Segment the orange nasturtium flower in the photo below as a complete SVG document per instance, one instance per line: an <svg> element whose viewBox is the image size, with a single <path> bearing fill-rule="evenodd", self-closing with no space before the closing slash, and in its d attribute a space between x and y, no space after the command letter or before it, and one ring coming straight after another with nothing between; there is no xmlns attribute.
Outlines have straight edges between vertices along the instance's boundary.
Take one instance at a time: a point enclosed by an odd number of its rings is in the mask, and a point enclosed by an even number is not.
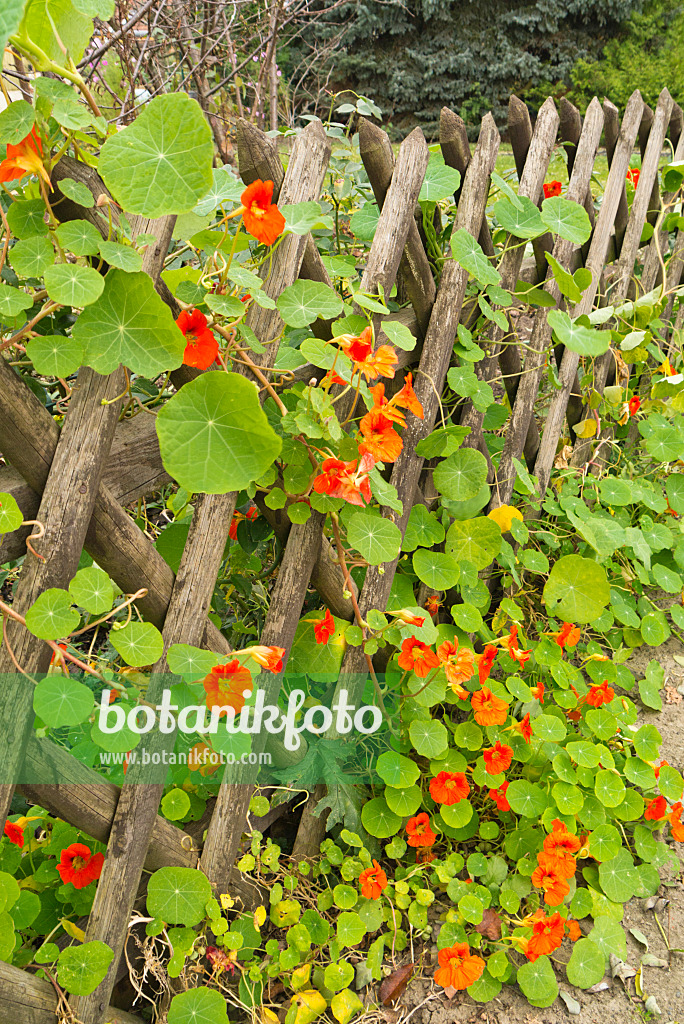
<svg viewBox="0 0 684 1024"><path fill-rule="evenodd" d="M557 180L552 180L551 182L545 183L544 182L543 189L544 198L556 197L561 195L562 185L561 181Z"/></svg>
<svg viewBox="0 0 684 1024"><path fill-rule="evenodd" d="M478 676L481 687L485 684L488 679L497 656L498 650L494 645L487 644L483 652L475 658L478 668Z"/></svg>
<svg viewBox="0 0 684 1024"><path fill-rule="evenodd" d="M630 182L635 189L637 187L640 175L640 168L629 168L626 174L626 180Z"/></svg>
<svg viewBox="0 0 684 1024"><path fill-rule="evenodd" d="M74 843L61 851L60 862L56 867L59 874L64 884L72 883L76 889L82 889L100 877L104 861L104 854L98 853L93 855L89 847L81 843Z"/></svg>
<svg viewBox="0 0 684 1024"><path fill-rule="evenodd" d="M434 978L437 983L443 987L463 990L467 988L480 978L485 968L485 961L479 956L471 954L467 943L457 943L453 946L445 948L438 952L438 960L439 966L435 973Z"/></svg>
<svg viewBox="0 0 684 1024"><path fill-rule="evenodd" d="M582 938L582 932L578 921L573 919L568 919L566 922L569 937L573 943Z"/></svg>
<svg viewBox="0 0 684 1024"><path fill-rule="evenodd" d="M412 373L408 372L405 377L405 381L404 385L394 398L393 401L402 408L406 408L420 419L424 419L424 412L423 407L416 395L412 385Z"/></svg>
<svg viewBox="0 0 684 1024"><path fill-rule="evenodd" d="M261 645L246 649L246 652L262 667L273 673L278 673L282 670L283 664L282 660L286 649L274 646L263 646Z"/></svg>
<svg viewBox="0 0 684 1024"><path fill-rule="evenodd" d="M530 688L533 697L539 700L540 704L544 704L545 685L543 681L539 681L539 683L535 686Z"/></svg>
<svg viewBox="0 0 684 1024"><path fill-rule="evenodd" d="M437 594L432 594L427 597L424 606L430 615L434 620L438 615L440 607L442 603Z"/></svg>
<svg viewBox="0 0 684 1024"><path fill-rule="evenodd" d="M470 789L465 773L457 773L442 771L430 781L430 794L435 802L450 806L459 802L469 795Z"/></svg>
<svg viewBox="0 0 684 1024"><path fill-rule="evenodd" d="M489 789L488 794L489 798L495 801L498 810L503 812L511 810L506 794L506 791L510 783L506 781L497 789Z"/></svg>
<svg viewBox="0 0 684 1024"><path fill-rule="evenodd" d="M500 725L505 723L508 713L508 704L503 700L492 693L486 686L472 695L471 703L474 713L475 721L481 725Z"/></svg>
<svg viewBox="0 0 684 1024"><path fill-rule="evenodd" d="M213 333L207 326L207 319L199 309L183 310L175 322L187 340L183 358L183 364L203 370L208 369L215 360L218 354L218 343Z"/></svg>
<svg viewBox="0 0 684 1024"><path fill-rule="evenodd" d="M250 672L236 659L227 664L217 666L202 680L206 695L206 704L210 711L215 707L225 708L230 706L237 716L244 706L245 702L243 691L252 689L252 677ZM227 714L227 710L221 710L219 717Z"/></svg>
<svg viewBox="0 0 684 1024"><path fill-rule="evenodd" d="M415 626L419 628L423 626L425 621L425 617L417 616L406 609L402 608L397 612L388 612L406 624Z"/></svg>
<svg viewBox="0 0 684 1024"><path fill-rule="evenodd" d="M561 904L569 892L569 887L562 869L561 861L556 857L543 852L538 854L538 865L531 877L532 884L536 887L544 890L544 901L551 906L557 906Z"/></svg>
<svg viewBox="0 0 684 1024"><path fill-rule="evenodd" d="M317 493L330 495L330 497L341 498L351 504L362 506L370 502L371 498L370 480L368 474L374 465L374 459L371 455L365 454L357 466L357 460L346 462L333 458L325 459L321 466L321 474L314 479L313 488Z"/></svg>
<svg viewBox="0 0 684 1024"><path fill-rule="evenodd" d="M501 744L501 742L497 740L494 746L483 751L483 756L487 772L491 775L497 775L507 770L511 764L513 754L513 750L510 746Z"/></svg>
<svg viewBox="0 0 684 1024"><path fill-rule="evenodd" d="M545 838L543 844L544 852L557 858L562 864L567 878L575 874L576 864L573 856L581 847L581 840L575 835L567 830L563 822L559 819L555 819L552 823L552 831Z"/></svg>
<svg viewBox="0 0 684 1024"><path fill-rule="evenodd" d="M593 685L590 689L589 693L586 697L586 702L595 708L599 708L605 703L610 703L613 699L616 693L608 684L606 680L600 685Z"/></svg>
<svg viewBox="0 0 684 1024"><path fill-rule="evenodd" d="M414 817L410 818L406 825L406 830L409 837L407 841L409 846L414 847L430 847L436 842L436 836L430 826L430 820L428 814L424 812Z"/></svg>
<svg viewBox="0 0 684 1024"><path fill-rule="evenodd" d="M394 349L387 345L381 345L373 353L373 332L370 326L362 331L361 335L357 336L349 334L340 335L334 340L353 363L353 373L363 374L368 381L381 376L392 379L398 362L398 358Z"/></svg>
<svg viewBox="0 0 684 1024"><path fill-rule="evenodd" d="M665 798L661 795L660 795L648 803L643 817L647 820L659 821L665 818L667 814L667 806Z"/></svg>
<svg viewBox="0 0 684 1024"><path fill-rule="evenodd" d="M677 801L672 807L668 819L670 823L672 836L675 841L680 842L684 842L684 825L681 821L683 807L681 801Z"/></svg>
<svg viewBox="0 0 684 1024"><path fill-rule="evenodd" d="M217 771L220 766L220 757L213 749L203 742L198 742L190 750L188 756L188 768L190 772L199 771L202 776L208 776Z"/></svg>
<svg viewBox="0 0 684 1024"><path fill-rule="evenodd" d="M12 844L16 845L21 848L24 844L24 831L17 823L7 820L4 827L4 834Z"/></svg>
<svg viewBox="0 0 684 1024"><path fill-rule="evenodd" d="M518 663L522 669L531 656L531 651L525 651L518 648L517 643L518 626L515 623L511 628L510 633L506 641L509 656Z"/></svg>
<svg viewBox="0 0 684 1024"><path fill-rule="evenodd" d="M529 713L527 713L521 721L514 720L513 724L509 727L507 731L517 732L524 739L527 744L529 744L533 735Z"/></svg>
<svg viewBox="0 0 684 1024"><path fill-rule="evenodd" d="M379 406L375 406L360 420L360 429L363 440L359 446L359 451L362 455L369 454L377 461L388 463L395 462L403 448L403 441L393 428L393 421Z"/></svg>
<svg viewBox="0 0 684 1024"><path fill-rule="evenodd" d="M463 688L462 683L470 680L474 673L475 657L474 652L467 648L459 648L458 641L455 637L453 642L445 641L438 647L437 652L439 660L444 666L447 680L451 688L460 699L467 699L469 692Z"/></svg>
<svg viewBox="0 0 684 1024"><path fill-rule="evenodd" d="M29 134L17 144L7 144L7 152L6 159L0 163L0 181L5 182L20 179L26 174L37 174L52 189L50 179L45 169L42 157L42 144L35 125Z"/></svg>
<svg viewBox="0 0 684 1024"><path fill-rule="evenodd" d="M421 678L427 677L431 670L439 665L439 659L429 646L414 637L410 637L403 641L401 653L398 658L398 666L407 671L412 671Z"/></svg>
<svg viewBox="0 0 684 1024"><path fill-rule="evenodd" d="M329 609L326 608L325 616L321 619L314 621L314 633L317 644L327 644L330 638L335 632L335 625L333 617Z"/></svg>
<svg viewBox="0 0 684 1024"><path fill-rule="evenodd" d="M378 899L383 891L387 886L387 878L386 874L379 864L377 860L373 860L372 866L362 871L359 877L359 882L361 887L362 897L370 899Z"/></svg>
<svg viewBox="0 0 684 1024"><path fill-rule="evenodd" d="M566 647L575 647L579 640L581 635L580 628L571 623L564 622L559 632L550 635L554 636L557 645L563 649Z"/></svg>
<svg viewBox="0 0 684 1024"><path fill-rule="evenodd" d="M544 917L534 922L532 935L527 944L525 954L529 960L533 962L539 957L550 953L559 948L562 942L564 929L564 921L559 912L555 912L552 917Z"/></svg>
<svg viewBox="0 0 684 1024"><path fill-rule="evenodd" d="M248 186L241 195L241 207L234 211L233 216L242 214L246 230L260 242L268 246L272 245L282 233L285 227L285 220L277 205L272 203L274 185L272 181L263 181L259 179Z"/></svg>
<svg viewBox="0 0 684 1024"><path fill-rule="evenodd" d="M628 408L629 416L631 417L635 416L639 409L641 405L641 399L635 395L629 400L628 404Z"/></svg>

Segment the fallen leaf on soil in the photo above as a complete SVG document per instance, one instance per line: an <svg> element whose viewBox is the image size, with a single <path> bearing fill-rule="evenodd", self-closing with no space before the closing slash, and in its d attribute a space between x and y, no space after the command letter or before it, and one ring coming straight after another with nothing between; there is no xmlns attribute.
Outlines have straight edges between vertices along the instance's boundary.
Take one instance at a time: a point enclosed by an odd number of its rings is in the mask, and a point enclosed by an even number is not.
<svg viewBox="0 0 684 1024"><path fill-rule="evenodd" d="M638 942L642 944L648 949L649 944L648 940L644 934L637 928L630 928L629 930L632 935Z"/></svg>
<svg viewBox="0 0 684 1024"><path fill-rule="evenodd" d="M644 1009L649 1013L661 1015L661 1011L654 996L649 996L646 1000L644 1004Z"/></svg>
<svg viewBox="0 0 684 1024"><path fill-rule="evenodd" d="M581 1004L568 993L561 989L559 993L566 1006L569 1013L573 1015L579 1015L581 1011Z"/></svg>
<svg viewBox="0 0 684 1024"><path fill-rule="evenodd" d="M652 967L658 967L660 968L669 966L667 960L656 956L650 953L646 953L642 958L642 965Z"/></svg>
<svg viewBox="0 0 684 1024"><path fill-rule="evenodd" d="M636 975L637 971L614 954L610 953L610 962L611 974L613 978L618 977L624 982Z"/></svg>
<svg viewBox="0 0 684 1024"><path fill-rule="evenodd" d="M671 704L676 704L682 702L683 698L681 694L672 686L666 685L665 690L665 699L666 703Z"/></svg>
<svg viewBox="0 0 684 1024"><path fill-rule="evenodd" d="M606 990L610 989L610 984L604 980L586 990L591 994L596 994Z"/></svg>
<svg viewBox="0 0 684 1024"><path fill-rule="evenodd" d="M380 988L380 1001L385 1006L390 1004L402 995L413 972L414 964L412 963L395 970L387 977L382 982Z"/></svg>
<svg viewBox="0 0 684 1024"><path fill-rule="evenodd" d="M452 999L458 990L451 986L446 986L444 989L444 993L447 999Z"/></svg>
<svg viewBox="0 0 684 1024"><path fill-rule="evenodd" d="M500 916L493 910L488 908L484 910L482 921L475 927L475 931L491 941L497 941L501 938L502 930Z"/></svg>

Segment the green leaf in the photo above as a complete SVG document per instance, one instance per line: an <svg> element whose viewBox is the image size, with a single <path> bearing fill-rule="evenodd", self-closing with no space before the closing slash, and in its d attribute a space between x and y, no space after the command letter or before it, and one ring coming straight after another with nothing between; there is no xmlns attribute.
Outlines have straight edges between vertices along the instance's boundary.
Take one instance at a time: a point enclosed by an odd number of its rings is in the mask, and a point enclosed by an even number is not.
<svg viewBox="0 0 684 1024"><path fill-rule="evenodd" d="M483 286L490 285L498 285L501 280L501 275L487 258L476 239L465 229L461 228L453 232L451 239L451 246L454 259Z"/></svg>
<svg viewBox="0 0 684 1024"><path fill-rule="evenodd" d="M359 944L364 938L366 934L366 928L358 913L352 912L342 912L337 918L336 928L338 941L344 946L354 946Z"/></svg>
<svg viewBox="0 0 684 1024"><path fill-rule="evenodd" d="M97 566L93 565L79 570L69 584L69 591L73 602L92 614L101 615L111 610L114 595L112 582L106 572Z"/></svg>
<svg viewBox="0 0 684 1024"><path fill-rule="evenodd" d="M349 226L354 236L358 239L364 241L372 241L376 230L379 218L379 211L377 206L373 203L366 203L361 208L354 213L350 219Z"/></svg>
<svg viewBox="0 0 684 1024"><path fill-rule="evenodd" d="M684 784L682 776L678 770L671 766L665 765L660 771L658 782L660 793L673 803L682 799Z"/></svg>
<svg viewBox="0 0 684 1024"><path fill-rule="evenodd" d="M572 320L567 313L553 309L547 315L547 319L557 339L570 350L584 356L594 357L605 353L610 345L610 331L598 331Z"/></svg>
<svg viewBox="0 0 684 1024"><path fill-rule="evenodd" d="M566 736L566 727L563 720L555 715L542 713L533 720L533 731L535 736L545 741L552 742L559 742Z"/></svg>
<svg viewBox="0 0 684 1024"><path fill-rule="evenodd" d="M413 556L413 567L419 579L434 591L445 591L451 588L458 582L460 575L460 567L458 563L451 555L425 548L420 548Z"/></svg>
<svg viewBox="0 0 684 1024"><path fill-rule="evenodd" d="M30 133L35 121L35 110L26 100L18 100L9 104L7 108L0 113L0 144L16 144L22 141ZM2 30L2 21L0 21L0 33ZM6 6L12 7L11 3Z"/></svg>
<svg viewBox="0 0 684 1024"><path fill-rule="evenodd" d="M620 922L607 915L595 916L594 927L590 933L589 939L599 948L604 959L604 965L608 964L611 953L623 960L627 958L626 939L623 927Z"/></svg>
<svg viewBox="0 0 684 1024"><path fill-rule="evenodd" d="M569 299L571 303L576 304L581 300L582 293L575 280L572 274L565 270L552 255L548 250L545 255L551 269L556 282L562 295Z"/></svg>
<svg viewBox="0 0 684 1024"><path fill-rule="evenodd" d="M457 451L465 437L470 433L469 428L453 425L436 429L416 444L416 453L425 458L431 458L439 456L447 457Z"/></svg>
<svg viewBox="0 0 684 1024"><path fill-rule="evenodd" d="M496 556L501 546L501 531L497 524L487 517L478 518L454 522L447 532L446 543L446 552L452 556L458 562L468 561L474 565L477 570L483 569L491 563Z"/></svg>
<svg viewBox="0 0 684 1024"><path fill-rule="evenodd" d="M448 732L441 721L416 719L409 725L409 736L418 755L430 758L438 758L444 756L448 747Z"/></svg>
<svg viewBox="0 0 684 1024"><path fill-rule="evenodd" d="M485 908L481 900L474 895L467 894L458 901L458 909L468 923L476 925L482 921L483 913Z"/></svg>
<svg viewBox="0 0 684 1024"><path fill-rule="evenodd" d="M229 1024L226 1002L225 998L216 989L202 988L197 988L174 996L168 1011L168 1024Z"/></svg>
<svg viewBox="0 0 684 1024"><path fill-rule="evenodd" d="M4 492L0 492L0 535L6 533L12 532L20 527L23 521L23 515L15 499L11 494Z"/></svg>
<svg viewBox="0 0 684 1024"><path fill-rule="evenodd" d="M27 238L37 234L48 235L48 226L44 219L46 211L45 205L42 199L33 199L31 200L18 200L11 203L7 211L7 220L12 234L19 238Z"/></svg>
<svg viewBox="0 0 684 1024"><path fill-rule="evenodd" d="M12 318L16 317L23 311L29 309L33 306L33 299L25 293L16 288L0 283L0 316L10 317Z"/></svg>
<svg viewBox="0 0 684 1024"><path fill-rule="evenodd" d="M494 214L503 228L517 238L526 239L532 239L544 233L545 227L537 207L528 197L517 196L518 207L508 198L501 199L494 204Z"/></svg>
<svg viewBox="0 0 684 1024"><path fill-rule="evenodd" d="M41 680L35 688L33 704L34 710L46 725L56 729L65 726L73 727L86 722L94 707L94 695L91 689L77 681L61 675L53 675Z"/></svg>
<svg viewBox="0 0 684 1024"><path fill-rule="evenodd" d="M167 653L167 662L171 672L182 676L186 681L191 682L199 680L211 672L221 659L216 654L185 644L172 644Z"/></svg>
<svg viewBox="0 0 684 1024"><path fill-rule="evenodd" d="M110 643L121 656L128 665L139 667L153 664L161 657L163 650L163 642L162 635L152 623L132 621L120 629L112 629L109 634Z"/></svg>
<svg viewBox="0 0 684 1024"><path fill-rule="evenodd" d="M587 213L582 206L564 197L557 196L545 199L542 204L541 211L541 219L547 228L553 233L577 245L581 245L590 237L592 228Z"/></svg>
<svg viewBox="0 0 684 1024"><path fill-rule="evenodd" d="M357 512L350 517L347 526L347 537L350 544L372 565L378 565L385 562L391 562L398 556L401 543L401 533L395 524L388 519L363 512Z"/></svg>
<svg viewBox="0 0 684 1024"><path fill-rule="evenodd" d="M417 339L405 324L393 320L385 319L381 324L381 331L384 333L391 344L405 351L412 351L417 343Z"/></svg>
<svg viewBox="0 0 684 1024"><path fill-rule="evenodd" d="M54 263L55 257L54 248L47 237L40 235L36 235L16 242L10 252L10 262L17 274L26 277L40 277L48 267Z"/></svg>
<svg viewBox="0 0 684 1024"><path fill-rule="evenodd" d="M186 791L182 789L174 788L163 796L160 804L162 813L168 820L179 821L186 817L191 808L191 801Z"/></svg>
<svg viewBox="0 0 684 1024"><path fill-rule="evenodd" d="M280 452L281 441L269 424L260 406L256 388L243 377L233 373L216 371L205 373L186 385L163 406L157 417L156 425L164 467L189 492L222 493L242 489L265 473Z"/></svg>
<svg viewBox="0 0 684 1024"><path fill-rule="evenodd" d="M167 923L194 927L204 919L206 905L212 895L211 886L207 877L199 870L175 866L160 868L152 874L149 881L147 895L147 909L149 914Z"/></svg>
<svg viewBox="0 0 684 1024"><path fill-rule="evenodd" d="M645 761L654 761L658 756L662 741L662 737L656 726L647 724L640 727L638 731L633 735L633 739L635 752L638 757Z"/></svg>
<svg viewBox="0 0 684 1024"><path fill-rule="evenodd" d="M574 944L572 953L566 969L569 982L577 987L586 989L597 983L603 978L605 971L605 965L603 953L591 939L581 938Z"/></svg>
<svg viewBox="0 0 684 1024"><path fill-rule="evenodd" d="M64 195L71 199L77 204L86 208L92 208L95 202L94 197L86 185L71 178L67 177L59 180L59 189Z"/></svg>
<svg viewBox="0 0 684 1024"><path fill-rule="evenodd" d="M402 550L411 551L418 547L431 547L440 543L444 540L445 534L444 528L434 513L430 513L423 504L416 504L411 509L402 545Z"/></svg>
<svg viewBox="0 0 684 1024"><path fill-rule="evenodd" d="M621 848L616 856L610 860L602 862L599 866L599 881L601 888L608 899L615 903L625 903L634 896L639 887L639 879L631 856L626 849Z"/></svg>
<svg viewBox="0 0 684 1024"><path fill-rule="evenodd" d="M470 397L477 411L485 412L494 400L491 386L486 382L478 378L470 366L456 366L450 368L447 374L447 378L449 385L455 392L463 397Z"/></svg>
<svg viewBox="0 0 684 1024"><path fill-rule="evenodd" d="M105 280L99 273L92 268L79 266L74 264L53 264L46 269L44 275L46 289L51 299L63 305L81 308L91 305L102 295L105 285Z"/></svg>
<svg viewBox="0 0 684 1024"><path fill-rule="evenodd" d="M108 139L102 148L99 163L99 171L109 189L126 212L151 218L189 212L212 186L213 145L210 127L198 103L181 91L154 98L143 107L135 122Z"/></svg>
<svg viewBox="0 0 684 1024"><path fill-rule="evenodd" d="M92 941L74 946L69 946L60 953L57 968L59 984L72 995L88 995L103 981L114 955L113 950L102 941Z"/></svg>
<svg viewBox="0 0 684 1024"><path fill-rule="evenodd" d="M140 272L142 268L142 255L130 246L108 241L100 241L99 246L100 253L106 263L128 273Z"/></svg>
<svg viewBox="0 0 684 1024"><path fill-rule="evenodd" d="M575 555L567 555L559 559L554 565L543 591L543 598L548 613L566 621L581 624L592 622L597 619L610 600L610 588L608 584L605 569L595 561Z"/></svg>
<svg viewBox="0 0 684 1024"><path fill-rule="evenodd" d="M380 839L390 838L398 832L402 823L401 818L389 809L384 798L378 796L364 804L361 813L361 819L363 826L369 834Z"/></svg>
<svg viewBox="0 0 684 1024"><path fill-rule="evenodd" d="M434 156L429 159L424 180L419 193L419 201L436 202L451 197L458 189L461 182L461 176L458 170L445 165L438 156Z"/></svg>
<svg viewBox="0 0 684 1024"><path fill-rule="evenodd" d="M67 250L78 256L94 255L98 253L102 238L99 231L88 220L77 220L61 224L57 229L56 234L62 248Z"/></svg>
<svg viewBox="0 0 684 1024"><path fill-rule="evenodd" d="M612 825L608 824L604 824L595 829L591 834L589 838L589 846L591 854L599 861L606 861L614 859L618 854L622 846L622 839L618 830Z"/></svg>
<svg viewBox="0 0 684 1024"><path fill-rule="evenodd" d="M22 27L31 39L52 61L63 67L67 66L66 49L70 60L77 64L81 60L86 46L92 35L93 29L92 20L79 12L70 0L27 0Z"/></svg>
<svg viewBox="0 0 684 1024"><path fill-rule="evenodd" d="M276 303L277 308L283 320L288 326L300 328L313 323L317 318L332 319L340 314L343 305L342 300L333 289L323 283L306 280L299 280L283 290Z"/></svg>
<svg viewBox="0 0 684 1024"><path fill-rule="evenodd" d="M56 377L66 377L76 371L82 365L84 356L84 349L82 344L73 338L57 335L49 335L35 337L27 344L27 353L37 373L45 376Z"/></svg>
<svg viewBox="0 0 684 1024"><path fill-rule="evenodd" d="M517 971L517 982L524 995L533 1006L544 1008L549 1007L554 1001L558 994L558 986L551 962L547 956L543 956L532 962L524 963Z"/></svg>
<svg viewBox="0 0 684 1024"><path fill-rule="evenodd" d="M135 373L153 378L165 370L177 368L181 364L185 347L185 339L175 323L170 309L161 299L155 290L151 278L145 273L128 274L118 269L109 270L104 283L104 291L100 298L82 313L73 328L73 337L84 345L86 364L102 374L110 374L122 363Z"/></svg>
<svg viewBox="0 0 684 1024"><path fill-rule="evenodd" d="M354 969L351 964L342 959L339 963L332 963L327 965L324 972L324 985L332 992L338 992L348 986L353 981L354 975Z"/></svg>
<svg viewBox="0 0 684 1024"><path fill-rule="evenodd" d="M507 798L511 807L514 812L531 818L540 816L549 804L547 795L540 785L523 780L516 780L509 785L506 794Z"/></svg>
<svg viewBox="0 0 684 1024"><path fill-rule="evenodd" d="M412 760L394 751L386 751L377 758L376 770L381 779L390 787L403 788L413 785L420 776L420 769Z"/></svg>
<svg viewBox="0 0 684 1024"><path fill-rule="evenodd" d="M25 616L27 627L32 634L42 639L53 640L66 636L77 626L80 620L79 613L74 609L69 595L66 590L58 588L49 588L42 593L28 610Z"/></svg>
<svg viewBox="0 0 684 1024"><path fill-rule="evenodd" d="M285 219L285 230L298 235L307 235L316 225L321 226L323 216L320 204L316 202L300 202L300 203L280 206L280 209Z"/></svg>
<svg viewBox="0 0 684 1024"><path fill-rule="evenodd" d="M475 496L487 479L487 463L483 455L478 451L468 448L457 451L438 464L432 473L435 486L442 495L449 500L464 501Z"/></svg>
<svg viewBox="0 0 684 1024"><path fill-rule="evenodd" d="M625 792L625 786L620 776L613 772L605 769L599 771L596 775L594 781L594 785L596 796L605 807L616 807L621 803L624 798Z"/></svg>

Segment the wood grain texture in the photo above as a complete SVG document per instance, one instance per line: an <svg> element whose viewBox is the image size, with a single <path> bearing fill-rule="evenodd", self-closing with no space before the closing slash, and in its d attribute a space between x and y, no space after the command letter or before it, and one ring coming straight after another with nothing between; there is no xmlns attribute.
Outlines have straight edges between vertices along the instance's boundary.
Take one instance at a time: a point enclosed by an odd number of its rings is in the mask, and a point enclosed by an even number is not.
<svg viewBox="0 0 684 1024"><path fill-rule="evenodd" d="M441 109L440 116L439 139L441 151L446 165L458 170L461 176L461 184L454 197L456 204L460 200L465 174L471 159L471 152L465 123L460 116L445 106ZM478 241L485 254L489 257L494 256L494 248L488 223L484 217L478 236Z"/></svg>
<svg viewBox="0 0 684 1024"><path fill-rule="evenodd" d="M620 121L618 109L611 101L605 99L603 103L604 121L604 133L607 161L610 169L620 134ZM614 221L615 240L612 253L607 252L614 260L620 251L629 215L627 195L625 182L623 182Z"/></svg>
<svg viewBox="0 0 684 1024"><path fill-rule="evenodd" d="M54 988L49 982L0 960L0 1024L55 1024L56 1020L57 997ZM106 1017L109 1024L143 1024L142 1018L111 1006L107 1008Z"/></svg>
<svg viewBox="0 0 684 1024"><path fill-rule="evenodd" d="M641 294L651 291L656 285L662 283L662 263L668 252L668 232L662 229L653 235L645 257L639 288ZM682 271L682 248L684 244L684 230L680 228L677 234L672 256L667 267L667 290L678 285ZM674 209L674 204L682 193L678 191L664 194L662 198L663 210ZM680 133L676 146L672 163L684 161L684 136ZM674 295L668 297L663 318L666 322L671 314ZM672 132L672 117L669 124Z"/></svg>
<svg viewBox="0 0 684 1024"><path fill-rule="evenodd" d="M533 137L533 131L529 111L526 105L519 97L512 95L509 100L508 123L508 131L519 181L522 179ZM544 253L553 249L553 237L549 231L538 238L533 240L532 244L537 271L537 280L542 282L545 278L548 267ZM538 200L538 206L542 203L543 195Z"/></svg>

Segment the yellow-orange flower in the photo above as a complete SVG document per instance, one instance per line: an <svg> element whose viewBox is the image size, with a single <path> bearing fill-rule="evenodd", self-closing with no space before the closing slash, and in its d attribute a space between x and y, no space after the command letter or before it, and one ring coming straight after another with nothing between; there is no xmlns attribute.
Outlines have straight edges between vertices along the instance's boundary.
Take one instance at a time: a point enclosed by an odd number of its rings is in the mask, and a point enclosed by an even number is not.
<svg viewBox="0 0 684 1024"><path fill-rule="evenodd" d="M485 968L485 962L481 957L471 954L467 943L457 943L453 946L440 950L438 954L438 960L439 966L435 973L434 978L437 983L446 988L452 988L462 990L467 988L480 978Z"/></svg>
<svg viewBox="0 0 684 1024"><path fill-rule="evenodd" d="M473 651L467 648L459 648L458 640L454 637L454 641L445 641L436 649L439 660L444 666L447 679L452 690L462 699L466 699L469 694L461 684L471 679L475 670L475 655Z"/></svg>
<svg viewBox="0 0 684 1024"><path fill-rule="evenodd" d="M363 455L368 453L377 461L388 463L395 462L403 448L402 440L393 428L392 420L385 414L381 408L375 406L360 420L360 429L363 439L359 447L359 452Z"/></svg>
<svg viewBox="0 0 684 1024"><path fill-rule="evenodd" d="M561 904L569 892L569 886L567 882L560 862L557 857L541 852L538 856L538 865L531 877L532 884L536 887L544 890L544 901L551 906L557 906Z"/></svg>
<svg viewBox="0 0 684 1024"><path fill-rule="evenodd" d="M508 713L508 704L503 700L492 693L486 686L479 691L473 694L471 698L471 704L476 722L481 725L501 725L505 723Z"/></svg>
<svg viewBox="0 0 684 1024"><path fill-rule="evenodd" d="M562 942L564 929L564 921L560 914L557 912L548 918L543 917L533 923L533 935L528 941L525 954L532 963L539 957L550 953L559 948Z"/></svg>
<svg viewBox="0 0 684 1024"><path fill-rule="evenodd" d="M216 666L204 680L203 685L205 690L207 707L211 710L215 707L232 707L236 716L243 709L245 702L244 691L252 689L252 677L250 672L235 659L228 664ZM218 717L228 714L223 709Z"/></svg>

